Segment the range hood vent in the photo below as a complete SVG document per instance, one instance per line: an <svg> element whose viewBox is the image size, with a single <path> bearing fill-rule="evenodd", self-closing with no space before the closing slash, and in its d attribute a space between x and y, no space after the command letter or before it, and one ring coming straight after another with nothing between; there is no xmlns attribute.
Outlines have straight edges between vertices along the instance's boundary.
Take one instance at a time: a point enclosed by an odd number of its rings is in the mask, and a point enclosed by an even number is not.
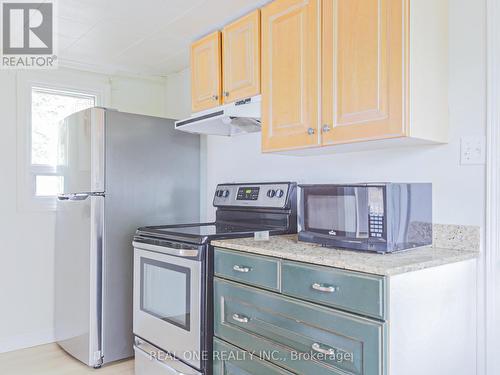
<svg viewBox="0 0 500 375"><path fill-rule="evenodd" d="M199 112L194 114L189 118L175 122L175 128L182 131L199 134L231 136L236 135L257 132L261 131L261 95L252 97L205 111Z"/></svg>

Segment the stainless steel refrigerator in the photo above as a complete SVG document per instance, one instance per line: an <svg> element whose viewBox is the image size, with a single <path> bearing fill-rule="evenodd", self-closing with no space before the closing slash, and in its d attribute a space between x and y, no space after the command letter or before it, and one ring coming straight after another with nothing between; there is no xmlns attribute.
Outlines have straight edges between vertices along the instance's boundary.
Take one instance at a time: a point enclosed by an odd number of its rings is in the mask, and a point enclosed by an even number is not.
<svg viewBox="0 0 500 375"><path fill-rule="evenodd" d="M55 325L57 342L67 352L89 366L99 367L103 364L133 356L132 313L133 309L133 234L138 226L198 221L200 201L200 163L199 136L177 131L172 120L129 114L101 108L93 108L73 114L64 120L61 130L60 154L65 191L58 198L56 217L55 290Z"/></svg>

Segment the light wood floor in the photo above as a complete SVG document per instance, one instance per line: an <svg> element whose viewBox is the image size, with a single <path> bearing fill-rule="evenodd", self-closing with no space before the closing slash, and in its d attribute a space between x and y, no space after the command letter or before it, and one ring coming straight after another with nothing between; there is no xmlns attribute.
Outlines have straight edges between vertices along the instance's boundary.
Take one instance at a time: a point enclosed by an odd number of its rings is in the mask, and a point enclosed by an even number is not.
<svg viewBox="0 0 500 375"><path fill-rule="evenodd" d="M84 365L67 354L60 347L55 344L46 345L0 354L0 374L3 375L134 375L134 361L130 360L119 362L104 366L100 370L95 370Z"/></svg>

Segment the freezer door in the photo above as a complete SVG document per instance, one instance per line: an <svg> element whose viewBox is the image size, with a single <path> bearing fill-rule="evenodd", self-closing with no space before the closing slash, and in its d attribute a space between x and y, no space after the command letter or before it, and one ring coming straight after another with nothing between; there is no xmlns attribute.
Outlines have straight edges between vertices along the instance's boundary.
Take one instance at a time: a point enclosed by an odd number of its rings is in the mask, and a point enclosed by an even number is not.
<svg viewBox="0 0 500 375"><path fill-rule="evenodd" d="M55 327L56 339L59 345L70 354L89 366L98 367L102 362L101 342L102 290L102 261L104 197L85 194L59 196L56 217L55 285Z"/></svg>
<svg viewBox="0 0 500 375"><path fill-rule="evenodd" d="M63 194L74 193L105 192L105 186L104 170L105 164L105 110L101 108L90 108L76 113L64 119L62 125L59 151L60 159L64 173L64 181Z"/></svg>

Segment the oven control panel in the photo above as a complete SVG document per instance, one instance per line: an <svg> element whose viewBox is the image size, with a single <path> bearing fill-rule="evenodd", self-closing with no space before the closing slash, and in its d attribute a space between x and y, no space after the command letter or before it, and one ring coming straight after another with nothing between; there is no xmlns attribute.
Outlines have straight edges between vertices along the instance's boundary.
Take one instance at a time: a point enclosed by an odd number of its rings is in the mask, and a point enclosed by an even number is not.
<svg viewBox="0 0 500 375"><path fill-rule="evenodd" d="M236 199L238 201L246 200L246 201L250 200L251 201L258 200L260 192L260 187L244 187L244 186L238 188Z"/></svg>
<svg viewBox="0 0 500 375"><path fill-rule="evenodd" d="M281 208L286 206L288 197L291 190L295 188L295 183L285 182L286 183L234 184L222 184L218 185L216 190L213 204L217 207L224 206L239 206Z"/></svg>

